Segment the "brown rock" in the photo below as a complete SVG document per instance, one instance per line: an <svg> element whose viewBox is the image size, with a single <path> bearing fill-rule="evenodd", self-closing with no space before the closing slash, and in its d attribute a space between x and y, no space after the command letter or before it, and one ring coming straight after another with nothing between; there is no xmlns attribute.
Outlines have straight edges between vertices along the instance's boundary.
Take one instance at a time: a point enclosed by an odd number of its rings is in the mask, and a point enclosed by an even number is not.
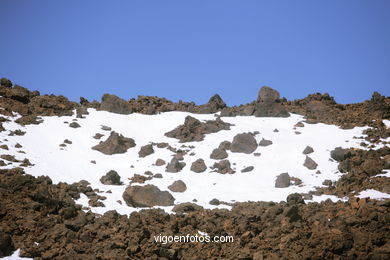
<svg viewBox="0 0 390 260"><path fill-rule="evenodd" d="M162 191L157 187L151 184L143 186L128 186L123 194L123 198L126 202L128 206L135 207L142 207L165 206L172 206L175 200L171 194L167 191Z"/></svg>
<svg viewBox="0 0 390 260"><path fill-rule="evenodd" d="M183 192L187 190L186 184L182 181L180 180L176 180L178 181L174 181L169 187L168 185L168 189L172 191L173 192Z"/></svg>
<svg viewBox="0 0 390 260"><path fill-rule="evenodd" d="M127 152L128 149L137 146L132 138L127 138L113 131L112 131L110 135L107 140L91 148L93 149L101 152L108 155L123 153Z"/></svg>
<svg viewBox="0 0 390 260"><path fill-rule="evenodd" d="M197 159L197 160L193 162L190 169L192 169L190 170L197 173L204 172L207 168L203 159Z"/></svg>

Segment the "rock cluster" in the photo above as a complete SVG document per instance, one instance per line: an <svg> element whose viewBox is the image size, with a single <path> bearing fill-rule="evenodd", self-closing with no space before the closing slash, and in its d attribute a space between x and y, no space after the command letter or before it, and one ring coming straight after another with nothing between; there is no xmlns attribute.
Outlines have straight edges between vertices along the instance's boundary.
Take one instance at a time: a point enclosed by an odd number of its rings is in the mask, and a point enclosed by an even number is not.
<svg viewBox="0 0 390 260"><path fill-rule="evenodd" d="M114 131L113 130L108 138L108 139L103 142L102 142L97 145L92 147L92 149L93 149L108 155L123 153L127 152L128 149L133 147L136 146L135 141L131 138L124 137L123 135L119 134Z"/></svg>

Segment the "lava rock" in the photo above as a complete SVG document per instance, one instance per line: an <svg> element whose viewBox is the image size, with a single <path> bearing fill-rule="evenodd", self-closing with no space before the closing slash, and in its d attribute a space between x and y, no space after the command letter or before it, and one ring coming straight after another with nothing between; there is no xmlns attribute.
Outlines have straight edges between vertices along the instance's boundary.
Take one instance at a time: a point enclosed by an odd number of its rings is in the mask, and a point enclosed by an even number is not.
<svg viewBox="0 0 390 260"><path fill-rule="evenodd" d="M308 156L307 155L305 161L303 165L304 166L310 170L313 170L317 168L318 164L312 159Z"/></svg>
<svg viewBox="0 0 390 260"><path fill-rule="evenodd" d="M143 207L164 206L170 206L174 205L174 197L167 191L162 191L154 185L149 184L144 186L128 186L123 194L123 198L128 206L135 207Z"/></svg>
<svg viewBox="0 0 390 260"><path fill-rule="evenodd" d="M186 185L183 181L179 180L176 180L178 181L174 181L169 187L168 185L168 189L172 191L173 192L183 192L187 190L187 186Z"/></svg>
<svg viewBox="0 0 390 260"><path fill-rule="evenodd" d="M232 143L231 144L230 150L235 153L244 153L249 154L253 152L257 149L257 144L256 140L251 133L242 133L241 134L237 134L233 139Z"/></svg>
<svg viewBox="0 0 390 260"><path fill-rule="evenodd" d="M203 172L207 169L206 165L203 159L197 159L197 160L193 162L190 169L191 169L191 171L198 173Z"/></svg>
<svg viewBox="0 0 390 260"><path fill-rule="evenodd" d="M136 146L135 141L131 138L127 138L113 131L112 131L110 135L107 140L91 148L93 149L101 152L108 155L124 153L130 148Z"/></svg>
<svg viewBox="0 0 390 260"><path fill-rule="evenodd" d="M314 152L314 149L312 147L308 146L305 146L307 147L303 150L303 154L305 154L306 155Z"/></svg>
<svg viewBox="0 0 390 260"><path fill-rule="evenodd" d="M231 165L229 160L223 160L219 162L217 162L215 163L212 168L216 170L216 172L223 174L232 174L236 172L232 169L231 170Z"/></svg>
<svg viewBox="0 0 390 260"><path fill-rule="evenodd" d="M166 172L169 172L174 173L178 172L182 170L186 164L184 162L180 162L177 158L173 157L171 161L167 166L166 168Z"/></svg>
<svg viewBox="0 0 390 260"><path fill-rule="evenodd" d="M138 151L139 157L145 157L149 155L154 153L153 145L151 144L147 144L149 145L142 146L139 152Z"/></svg>
<svg viewBox="0 0 390 260"><path fill-rule="evenodd" d="M228 155L226 151L226 150L219 148L217 148L213 150L210 156L211 159L220 160L220 159L224 159L228 157Z"/></svg>
<svg viewBox="0 0 390 260"><path fill-rule="evenodd" d="M130 104L126 101L122 99L115 95L107 94L102 95L102 100L99 109L100 110L121 114L129 114L133 112L133 110Z"/></svg>
<svg viewBox="0 0 390 260"><path fill-rule="evenodd" d="M246 167L240 171L243 173L252 171L254 168L253 166L250 166Z"/></svg>
<svg viewBox="0 0 390 260"><path fill-rule="evenodd" d="M69 127L73 128L77 128L81 127L77 122L73 122L69 124Z"/></svg>
<svg viewBox="0 0 390 260"><path fill-rule="evenodd" d="M285 188L290 186L290 177L288 173L283 173L279 175L278 175L275 181L275 187L278 188Z"/></svg>
<svg viewBox="0 0 390 260"><path fill-rule="evenodd" d="M120 178L119 174L115 171L114 170L110 170L110 171L105 174L107 175L105 175L100 178L100 182L103 184L108 185L121 185L122 183L120 179Z"/></svg>
<svg viewBox="0 0 390 260"><path fill-rule="evenodd" d="M265 147L273 144L274 143L270 140L267 140L263 138L262 139L259 143L259 146Z"/></svg>

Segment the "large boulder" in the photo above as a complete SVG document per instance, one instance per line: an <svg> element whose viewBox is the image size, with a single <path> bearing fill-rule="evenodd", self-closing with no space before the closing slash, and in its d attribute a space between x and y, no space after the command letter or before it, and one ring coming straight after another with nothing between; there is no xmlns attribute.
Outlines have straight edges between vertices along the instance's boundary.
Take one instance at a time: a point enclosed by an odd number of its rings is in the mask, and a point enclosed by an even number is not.
<svg viewBox="0 0 390 260"><path fill-rule="evenodd" d="M154 185L149 184L144 186L128 186L123 194L123 198L128 206L135 207L143 207L164 206L170 206L174 205L174 197L167 191L162 191Z"/></svg>
<svg viewBox="0 0 390 260"><path fill-rule="evenodd" d="M133 112L133 110L129 102L126 101L122 99L115 95L109 94L105 94L102 96L102 100L99 109L102 110L114 113L123 114L129 114Z"/></svg>
<svg viewBox="0 0 390 260"><path fill-rule="evenodd" d="M308 156L307 155L304 163L304 166L310 170L312 170L316 169L318 165L313 159Z"/></svg>
<svg viewBox="0 0 390 260"><path fill-rule="evenodd" d="M289 117L289 114L280 101L280 96L278 92L270 87L265 86L260 89L255 107L255 111L254 113L256 117Z"/></svg>
<svg viewBox="0 0 390 260"><path fill-rule="evenodd" d="M221 148L217 148L213 150L210 156L211 159L220 160L220 159L224 159L228 157L228 155L225 149Z"/></svg>
<svg viewBox="0 0 390 260"><path fill-rule="evenodd" d="M0 81L0 86L2 87L11 88L13 84L12 84L11 80L10 80L6 78L1 78Z"/></svg>
<svg viewBox="0 0 390 260"><path fill-rule="evenodd" d="M120 179L120 178L119 174L115 171L114 170L110 170L110 171L105 174L107 175L105 175L100 178L100 182L103 184L108 185L121 185L122 183Z"/></svg>
<svg viewBox="0 0 390 260"><path fill-rule="evenodd" d="M93 149L101 152L108 155L124 153L130 148L134 147L136 145L134 140L131 138L127 138L122 135L117 133L113 130L107 140L91 148Z"/></svg>
<svg viewBox="0 0 390 260"><path fill-rule="evenodd" d="M198 159L192 163L190 170L197 173L204 172L207 168L203 159Z"/></svg>
<svg viewBox="0 0 390 260"><path fill-rule="evenodd" d="M275 187L278 188L285 188L290 186L290 177L288 173L283 173L279 175L278 175L275 181Z"/></svg>
<svg viewBox="0 0 390 260"><path fill-rule="evenodd" d="M149 145L142 146L139 152L138 151L139 157L145 157L149 155L154 153L153 145L151 144L147 144Z"/></svg>
<svg viewBox="0 0 390 260"><path fill-rule="evenodd" d="M332 150L330 154L332 159L333 159L339 162L344 160L351 156L351 153L349 149L344 149L340 147L338 147L333 150Z"/></svg>
<svg viewBox="0 0 390 260"><path fill-rule="evenodd" d="M168 189L172 191L173 192L183 192L187 190L187 186L186 185L183 181L179 180L176 180L178 181L174 181L169 187L168 185Z"/></svg>
<svg viewBox="0 0 390 260"><path fill-rule="evenodd" d="M257 147L257 143L255 138L254 138L252 134L248 133L240 133L242 134L238 134L234 137L230 147L231 152L238 153L244 153L249 154L255 151Z"/></svg>
<svg viewBox="0 0 390 260"><path fill-rule="evenodd" d="M185 142L202 141L207 133L208 134L215 133L222 130L229 130L231 125L231 124L222 121L219 117L215 120L209 120L205 122L202 122L195 118L190 116L187 116L183 125L181 125L170 131L164 134L168 137L180 139L180 142Z"/></svg>

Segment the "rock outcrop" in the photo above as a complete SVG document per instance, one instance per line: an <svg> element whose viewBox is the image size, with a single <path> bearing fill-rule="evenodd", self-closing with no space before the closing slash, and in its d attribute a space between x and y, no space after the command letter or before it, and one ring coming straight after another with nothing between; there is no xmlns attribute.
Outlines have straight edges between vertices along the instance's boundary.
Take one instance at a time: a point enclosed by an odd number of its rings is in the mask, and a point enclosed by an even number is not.
<svg viewBox="0 0 390 260"><path fill-rule="evenodd" d="M130 148L136 146L135 141L131 138L124 137L124 136L113 131L112 131L108 139L93 147L91 148L93 149L108 155L124 153Z"/></svg>
<svg viewBox="0 0 390 260"><path fill-rule="evenodd" d="M238 134L234 137L230 147L231 152L236 153L244 153L249 154L254 152L257 148L257 144L256 140L251 133L240 133L242 134Z"/></svg>
<svg viewBox="0 0 390 260"><path fill-rule="evenodd" d="M149 184L144 186L128 186L123 194L123 198L128 206L135 207L143 207L164 206L173 206L175 198L167 191L162 191L157 187L153 185Z"/></svg>

